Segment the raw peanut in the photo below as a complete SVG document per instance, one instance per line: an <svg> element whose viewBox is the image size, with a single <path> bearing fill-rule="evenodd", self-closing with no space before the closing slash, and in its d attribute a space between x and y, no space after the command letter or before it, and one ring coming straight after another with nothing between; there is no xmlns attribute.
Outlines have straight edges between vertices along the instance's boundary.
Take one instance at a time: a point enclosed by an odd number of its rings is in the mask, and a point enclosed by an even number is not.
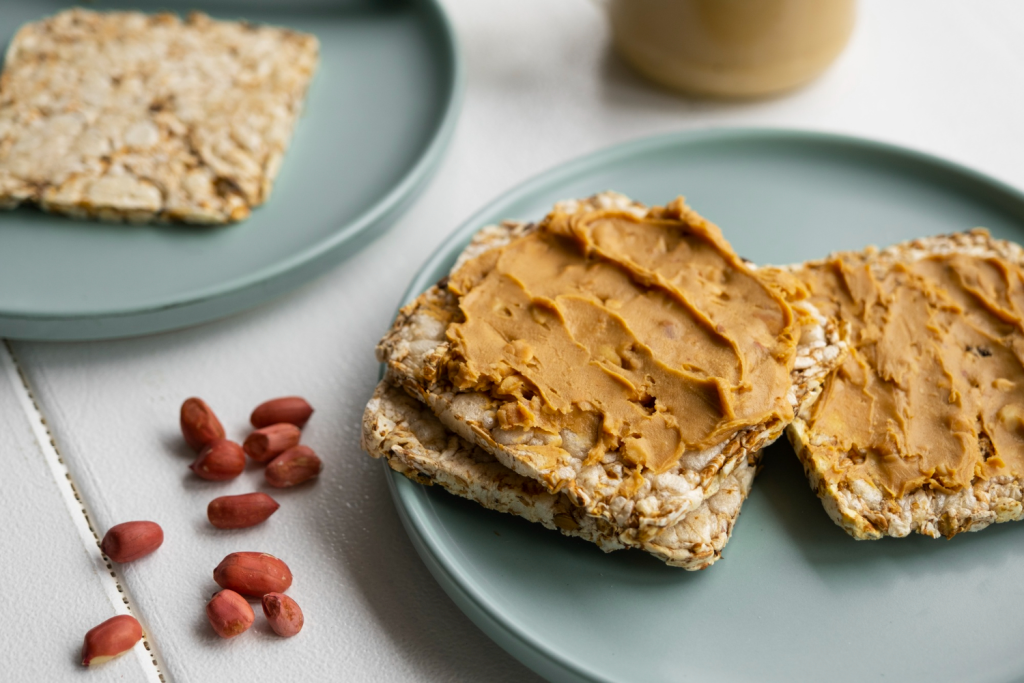
<svg viewBox="0 0 1024 683"><path fill-rule="evenodd" d="M198 451L217 440L225 438L225 430L216 416L206 403L200 399L192 397L188 399L182 404L180 414L180 424L182 433L189 446Z"/></svg>
<svg viewBox="0 0 1024 683"><path fill-rule="evenodd" d="M234 442L224 439L220 439L205 447L190 467L199 477L209 480L218 481L232 479L241 474L245 466L245 456L241 446Z"/></svg>
<svg viewBox="0 0 1024 683"><path fill-rule="evenodd" d="M254 611L244 597L232 590L222 590L213 596L206 607L206 614L214 631L222 638L232 638L242 633L251 627L255 619Z"/></svg>
<svg viewBox="0 0 1024 683"><path fill-rule="evenodd" d="M288 487L296 485L318 476L322 468L322 463L318 456L308 447L300 445L292 448L279 455L270 462L265 471L265 479L269 485L279 488Z"/></svg>
<svg viewBox="0 0 1024 683"><path fill-rule="evenodd" d="M299 428L289 423L279 423L256 430L247 437L243 445L243 449L254 461L262 463L267 462L281 453L299 444L301 433Z"/></svg>
<svg viewBox="0 0 1024 683"><path fill-rule="evenodd" d="M161 527L153 521L132 521L119 524L110 528L104 536L100 545L102 551L114 562L123 563L129 562L145 556L156 550L163 543L164 535Z"/></svg>
<svg viewBox="0 0 1024 683"><path fill-rule="evenodd" d="M309 403L300 397L293 396L274 399L261 404L252 412L250 420L252 425L258 429L280 423L289 423L301 428L308 421L314 410Z"/></svg>
<svg viewBox="0 0 1024 683"><path fill-rule="evenodd" d="M118 615L107 620L89 630L85 635L82 653L82 666L91 666L103 663L131 649L143 636L142 628L137 620L129 615Z"/></svg>
<svg viewBox="0 0 1024 683"><path fill-rule="evenodd" d="M267 494L260 492L233 496L224 496L216 498L208 504L208 518L212 525L221 529L234 529L251 527L261 523L267 519L279 508L279 504Z"/></svg>
<svg viewBox="0 0 1024 683"><path fill-rule="evenodd" d="M290 637L296 635L302 628L304 621L303 613L297 603L290 597L281 593L273 592L262 596L262 607L269 624L276 634L282 637Z"/></svg>
<svg viewBox="0 0 1024 683"><path fill-rule="evenodd" d="M256 552L237 552L227 555L213 572L213 578L220 587L233 590L244 595L259 597L271 592L283 592L292 584L292 574L285 563L272 555Z"/></svg>

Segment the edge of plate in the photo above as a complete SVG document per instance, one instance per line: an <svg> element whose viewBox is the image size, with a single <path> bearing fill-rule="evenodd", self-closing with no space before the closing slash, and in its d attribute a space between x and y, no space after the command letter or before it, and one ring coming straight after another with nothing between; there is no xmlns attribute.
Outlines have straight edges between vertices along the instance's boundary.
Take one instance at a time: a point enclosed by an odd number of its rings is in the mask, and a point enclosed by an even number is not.
<svg viewBox="0 0 1024 683"><path fill-rule="evenodd" d="M454 132L461 109L465 82L465 67L460 46L450 18L439 0L414 0L437 21L444 43L445 58L451 65L443 111L429 143L395 186L372 206L327 239L295 256L247 276L163 306L146 306L113 312L100 311L70 314L33 314L0 311L0 337L22 340L83 341L139 336L189 327L236 314L281 296L325 273L348 253L353 252L370 241L372 229L388 227L425 188L443 158Z"/></svg>
<svg viewBox="0 0 1024 683"><path fill-rule="evenodd" d="M481 226L508 216L499 217L504 208L552 185L565 181L598 165L616 161L667 145L707 142L738 141L791 140L796 143L819 143L864 149L939 170L948 176L966 181L1024 207L1024 193L1002 181L966 166L925 152L881 141L836 133L782 128L728 128L710 127L644 137L612 146L554 166L504 192L470 216L435 249L414 276L402 297L400 306L404 306L432 284L435 274L453 263L459 250ZM610 679L540 642L527 631L509 619L486 596L473 580L460 570L449 555L439 550L439 539L435 530L425 522L427 502L424 490L390 468L384 462L388 486L402 522L416 550L432 575L456 604L485 634L522 663L544 677L566 683L614 683Z"/></svg>

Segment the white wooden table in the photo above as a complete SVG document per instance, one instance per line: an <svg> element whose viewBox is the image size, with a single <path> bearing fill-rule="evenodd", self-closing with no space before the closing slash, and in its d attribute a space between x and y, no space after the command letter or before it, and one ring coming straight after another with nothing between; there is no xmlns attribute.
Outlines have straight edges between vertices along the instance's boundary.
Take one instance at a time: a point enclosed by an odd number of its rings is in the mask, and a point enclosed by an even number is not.
<svg viewBox="0 0 1024 683"><path fill-rule="evenodd" d="M647 86L609 52L606 25L595 4L587 0L447 0L469 66L463 113L449 153L432 185L393 229L325 277L296 293L245 314L194 329L126 341L70 344L12 342L0 350L0 483L0 512L5 516L0 555L7 580L0 626L3 680L158 680L531 681L537 678L474 628L433 581L404 533L388 493L381 465L359 451L359 417L379 373L372 349L391 319L399 297L426 254L475 209L509 187L555 164L610 144L648 134L704 126L782 126L846 132L890 141L949 157L1024 188L1024 5L1016 0L865 0L852 45L825 77L800 92L775 100L742 104L691 102ZM187 396L202 396L216 408L232 438L244 438L250 408L267 397L301 393L318 409L304 436L327 463L318 484L277 495L283 507L266 525L245 531L217 532L205 521L205 504L216 495L252 491L262 479L255 470L226 485L197 480L186 468L191 459L177 432L177 408ZM254 631L229 642L214 636L202 609L215 588L210 571L228 551L259 549L287 559L296 577L291 593L306 611L306 628L296 639L277 639L258 618ZM146 628L147 646L91 672L77 666L80 642L87 628L129 607ZM164 547L144 560L112 570L102 561L93 532L132 519L155 519L166 531Z"/></svg>

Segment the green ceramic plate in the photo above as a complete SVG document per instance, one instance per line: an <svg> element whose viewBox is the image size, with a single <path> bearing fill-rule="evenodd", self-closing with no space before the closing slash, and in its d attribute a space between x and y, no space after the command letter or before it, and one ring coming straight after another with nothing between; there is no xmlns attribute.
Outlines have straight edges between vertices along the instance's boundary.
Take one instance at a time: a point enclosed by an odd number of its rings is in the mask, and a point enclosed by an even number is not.
<svg viewBox="0 0 1024 683"><path fill-rule="evenodd" d="M394 473L389 477L397 506L412 539L431 572L461 608L495 641L536 671L554 681L668 682L802 681L1020 681L1024 676L1024 525L1006 524L946 541L919 537L857 543L831 522L812 493L788 444L775 444L720 563L697 574L670 568L636 551L605 555L593 546L413 483ZM410 287L406 301L442 276L475 229L503 218L538 218L557 200L613 188L648 203L662 203L682 193L697 210L719 224L740 254L761 263L786 263L822 256L835 249L854 249L983 225L999 236L1024 241L1024 197L1015 190L952 163L888 145L830 135L777 131L715 130L662 136L618 146L551 170L504 195L468 220L428 261Z"/></svg>
<svg viewBox="0 0 1024 683"><path fill-rule="evenodd" d="M0 337L39 339L93 339L144 334L200 323L251 307L301 285L332 267L396 218L431 175L446 146L457 119L462 69L452 30L442 9L432 0L212 0L133 0L87 3L89 8L169 9L183 13L200 6L216 17L273 23L315 33L321 42L321 62L270 201L242 223L220 228L115 225L66 219L29 209L0 213ZM1 0L0 5L0 47L7 42L20 24L60 11L67 3L35 0Z"/></svg>

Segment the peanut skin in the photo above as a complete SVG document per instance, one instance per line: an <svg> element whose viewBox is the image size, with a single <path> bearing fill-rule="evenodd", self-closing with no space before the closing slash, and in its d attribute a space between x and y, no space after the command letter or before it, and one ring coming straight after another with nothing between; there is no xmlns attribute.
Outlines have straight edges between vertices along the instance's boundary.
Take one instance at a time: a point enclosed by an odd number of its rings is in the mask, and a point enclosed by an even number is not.
<svg viewBox="0 0 1024 683"><path fill-rule="evenodd" d="M298 604L290 596L275 592L264 595L262 599L262 608L269 624L276 634L282 637L290 637L296 635L302 629L304 622L304 616Z"/></svg>
<svg viewBox="0 0 1024 683"><path fill-rule="evenodd" d="M128 651L144 636L140 623L131 615L118 615L107 620L89 630L85 635L82 652L82 666L94 666L100 664Z"/></svg>
<svg viewBox="0 0 1024 683"><path fill-rule="evenodd" d="M119 563L130 562L145 556L156 550L162 543L164 539L162 528L154 522L148 521L132 521L116 525L108 530L101 542L101 550L113 561Z"/></svg>
<svg viewBox="0 0 1024 683"><path fill-rule="evenodd" d="M274 487L281 488L297 485L309 480L318 476L322 468L322 462L312 449L305 446L299 445L288 450L274 458L268 465L265 471L265 478L268 484Z"/></svg>
<svg viewBox="0 0 1024 683"><path fill-rule="evenodd" d="M256 430L247 437L243 445L243 449L254 461L262 463L267 462L283 452L299 444L301 433L300 429L291 423L279 423Z"/></svg>
<svg viewBox="0 0 1024 683"><path fill-rule="evenodd" d="M219 497L210 502L208 506L208 518L212 525L221 529L235 529L252 527L265 521L279 508L279 504L271 497L265 493L258 492L254 493Z"/></svg>
<svg viewBox="0 0 1024 683"><path fill-rule="evenodd" d="M210 407L201 399L193 397L186 400L182 405L180 411L180 425L183 436L190 447L198 451L218 440L225 438L224 428Z"/></svg>
<svg viewBox="0 0 1024 683"><path fill-rule="evenodd" d="M232 638L242 633L252 626L255 619L255 613L244 597L232 590L222 590L213 596L206 607L206 613L213 630L222 638Z"/></svg>
<svg viewBox="0 0 1024 683"><path fill-rule="evenodd" d="M213 577L217 584L224 588L252 597L259 597L272 592L284 592L292 584L292 575L287 565L279 559L271 555L257 552L237 552L227 555L213 572Z"/></svg>
<svg viewBox="0 0 1024 683"><path fill-rule="evenodd" d="M208 480L219 481L232 479L241 474L245 466L245 456L241 446L234 442L224 439L220 439L205 447L190 467L196 475Z"/></svg>
<svg viewBox="0 0 1024 683"><path fill-rule="evenodd" d="M252 412L250 420L253 427L259 429L279 423L289 423L301 428L308 421L314 410L305 399L295 396L274 399L261 404Z"/></svg>

